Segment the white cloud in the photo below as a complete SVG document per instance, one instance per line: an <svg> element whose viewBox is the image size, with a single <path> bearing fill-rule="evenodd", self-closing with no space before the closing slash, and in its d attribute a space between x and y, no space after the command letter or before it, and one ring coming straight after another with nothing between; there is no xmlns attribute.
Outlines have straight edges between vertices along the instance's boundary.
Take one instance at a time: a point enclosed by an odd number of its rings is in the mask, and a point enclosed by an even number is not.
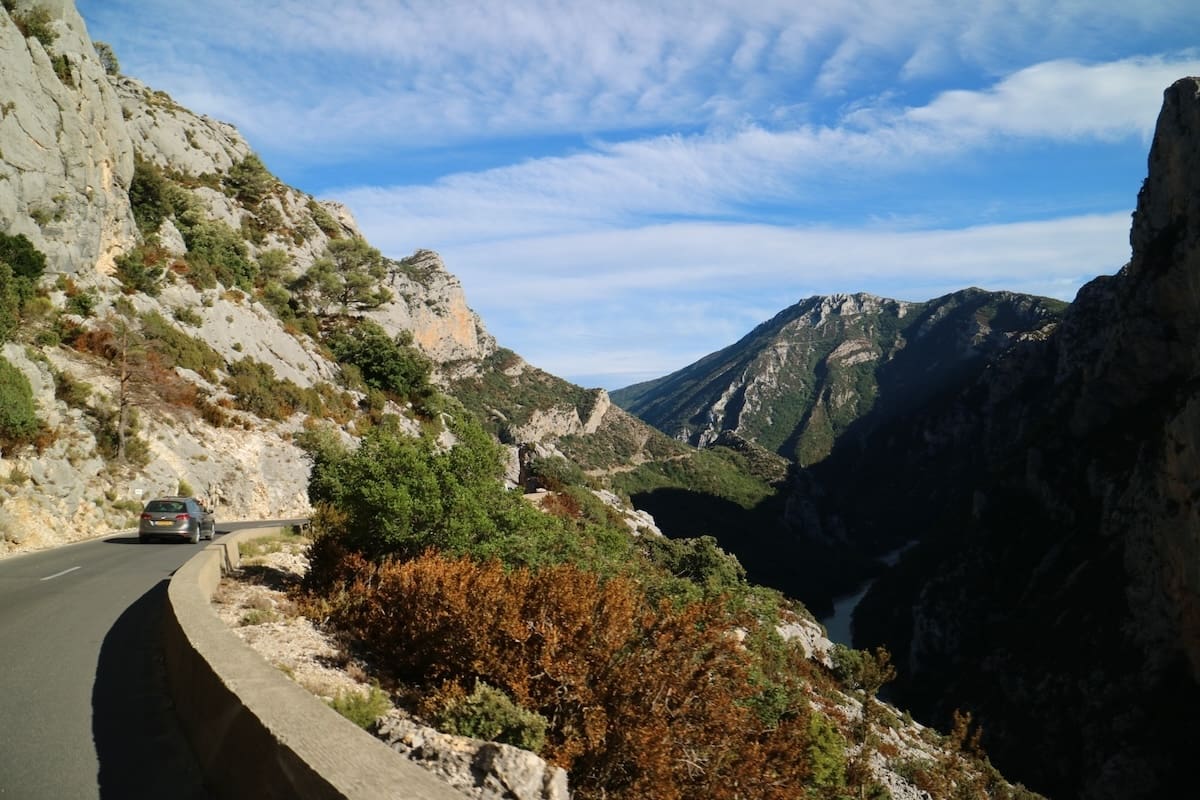
<svg viewBox="0 0 1200 800"><path fill-rule="evenodd" d="M974 227L965 230L900 232L869 229L789 228L755 225L676 224L457 247L442 251L449 269L462 279L469 300L501 342L554 374L579 377L612 388L675 369L731 343L780 310L812 294L864 291L907 300L924 300L968 286L1029 292L1070 299L1082 283L1098 274L1115 272L1128 257L1128 212L1038 222Z"/></svg>
<svg viewBox="0 0 1200 800"><path fill-rule="evenodd" d="M195 110L235 122L271 167L277 158L347 165L346 190L301 186L348 202L372 243L394 256L425 246L439 249L501 341L557 373L666 371L729 343L763 318L811 293L862 290L920 300L970 284L1069 296L1085 277L1117 268L1126 253L1127 213L934 231L917 206L862 207L853 221L826 228L764 224L767 209L797 220L836 190L857 199L855 186L900 185L895 196L947 180L947 167L987 165L1006 145L1128 140L1150 131L1163 87L1185 73L1200 73L1200 58L1185 26L1195 0L981 0L973 3L879 0L758 0L574 2L570 0L346 0L318 6L306 0L248 3L237 0L77 0L96 37L113 43L125 69ZM455 151L473 149L474 162L505 166L429 168L434 176L381 187L370 176L387 154L436 153L451 165ZM988 219L988 199L979 199L973 219Z"/></svg>
<svg viewBox="0 0 1200 800"><path fill-rule="evenodd" d="M405 251L419 244L441 248L462 244L641 225L654 218L728 219L754 216L756 203L812 201L821 194L823 182L851 175L865 181L944 166L947 159L975 152L998 137L1048 140L1109 139L1120 136L1145 136L1153 124L1162 89L1181 73L1200 72L1200 61L1154 58L1095 65L1056 61L1027 68L983 90L944 92L924 107L896 110L855 110L841 127L802 127L779 132L752 125L732 132L663 136L615 143L595 142L589 151L528 161L501 168L449 176L426 185L337 189L333 193L352 207L366 231L385 252Z"/></svg>
<svg viewBox="0 0 1200 800"><path fill-rule="evenodd" d="M216 0L200 5L188 0L79 0L88 18L112 24L105 33L130 71L187 104L204 100L202 110L237 122L260 149L296 152L317 149L341 156L355 148L487 140L535 133L611 133L660 128L700 129L741 119L769 119L776 108L805 108L825 95L925 78L941 65L1004 73L1050 57L1108 60L1120 38L1146 37L1148 28L1191 11L1185 0L1132 3L1115 0L1016 0L955 4L926 0L901 4L888 0L811 3L717 0L699 6L687 1L589 3L554 0L419 2L349 0L317 6L306 0L281 0L268 4Z"/></svg>
<svg viewBox="0 0 1200 800"><path fill-rule="evenodd" d="M1148 139L1161 101L1161 91L1181 76L1200 72L1200 58L1175 58L1130 58L1112 63L1086 65L1071 61L1046 62L1023 69L984 91L946 91L922 108L906 110L902 119L939 131L952 131L963 137L1009 135L1055 139L1096 138L1115 138L1133 134Z"/></svg>

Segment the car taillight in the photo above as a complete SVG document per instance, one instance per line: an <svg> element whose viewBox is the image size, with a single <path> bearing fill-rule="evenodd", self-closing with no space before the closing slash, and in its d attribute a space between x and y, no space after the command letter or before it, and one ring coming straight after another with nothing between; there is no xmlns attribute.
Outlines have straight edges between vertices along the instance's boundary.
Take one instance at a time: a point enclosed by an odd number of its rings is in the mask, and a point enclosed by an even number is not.
<svg viewBox="0 0 1200 800"><path fill-rule="evenodd" d="M184 521L189 519L189 514L178 514L174 517L176 521Z"/></svg>
<svg viewBox="0 0 1200 800"><path fill-rule="evenodd" d="M142 513L140 517L140 519L144 520L148 520L152 519L151 515L148 513Z"/></svg>

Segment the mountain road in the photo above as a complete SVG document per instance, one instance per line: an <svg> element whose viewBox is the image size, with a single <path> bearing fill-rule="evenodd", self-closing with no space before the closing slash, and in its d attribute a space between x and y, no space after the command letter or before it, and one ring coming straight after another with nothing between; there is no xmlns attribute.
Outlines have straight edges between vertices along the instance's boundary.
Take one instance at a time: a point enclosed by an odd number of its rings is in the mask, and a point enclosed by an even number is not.
<svg viewBox="0 0 1200 800"><path fill-rule="evenodd" d="M0 797L24 800L166 797L193 800L207 797L197 764L176 720L166 685L163 644L163 620L167 583L173 572L203 546L184 544L140 544L134 532L0 559ZM218 534L246 527L274 527L293 524L300 520L218 523Z"/></svg>

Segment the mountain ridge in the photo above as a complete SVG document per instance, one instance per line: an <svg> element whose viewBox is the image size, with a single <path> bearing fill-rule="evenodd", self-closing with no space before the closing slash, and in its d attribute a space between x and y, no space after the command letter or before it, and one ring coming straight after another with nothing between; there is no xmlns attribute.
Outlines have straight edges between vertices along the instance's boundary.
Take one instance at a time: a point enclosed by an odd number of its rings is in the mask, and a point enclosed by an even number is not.
<svg viewBox="0 0 1200 800"><path fill-rule="evenodd" d="M864 372L863 364L879 373L883 365L906 358L936 338L945 340L937 352L929 352L912 370L948 382L938 374L967 368L1003 348L1014 336L1027 334L1054 321L1063 304L1046 298L968 288L924 302L899 301L863 293L809 297L783 310L735 343L666 376L613 391L613 400L675 438L702 447L724 431L733 431L805 466L823 459L844 429L871 412L879 391L904 394L893 413L899 413L930 393L901 376L890 385ZM908 348L924 339L922 347Z"/></svg>

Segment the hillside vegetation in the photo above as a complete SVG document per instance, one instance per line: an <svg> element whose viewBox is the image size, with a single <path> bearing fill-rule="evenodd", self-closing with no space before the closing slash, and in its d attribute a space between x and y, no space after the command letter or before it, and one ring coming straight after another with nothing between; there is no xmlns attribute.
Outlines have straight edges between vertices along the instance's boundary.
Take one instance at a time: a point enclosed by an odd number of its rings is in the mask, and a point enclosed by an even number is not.
<svg viewBox="0 0 1200 800"><path fill-rule="evenodd" d="M94 46L69 3L53 18L33 4L5 4L0 32L0 82L13 94L0 118L0 203L6 212L0 243L0 531L5 549L55 545L58 530L82 536L129 526L145 493L207 494L224 519L313 512L317 534L304 600L315 614L370 649L417 706L449 729L477 731L479 703L513 723L502 734L568 768L579 798L797 797L986 796L1027 796L1003 781L972 744L966 726L948 739L909 723L873 696L892 675L886 650L832 649L802 606L752 582L700 519L688 535L664 539L622 497L681 487L746 511L769 504L787 466L766 450L734 436L701 451L662 435L612 405L604 392L571 386L495 346L435 254L420 249L405 259L386 258L363 238L348 211L280 183L232 127L193 113L123 74L110 48ZM534 506L520 489L532 481L544 489Z"/></svg>

